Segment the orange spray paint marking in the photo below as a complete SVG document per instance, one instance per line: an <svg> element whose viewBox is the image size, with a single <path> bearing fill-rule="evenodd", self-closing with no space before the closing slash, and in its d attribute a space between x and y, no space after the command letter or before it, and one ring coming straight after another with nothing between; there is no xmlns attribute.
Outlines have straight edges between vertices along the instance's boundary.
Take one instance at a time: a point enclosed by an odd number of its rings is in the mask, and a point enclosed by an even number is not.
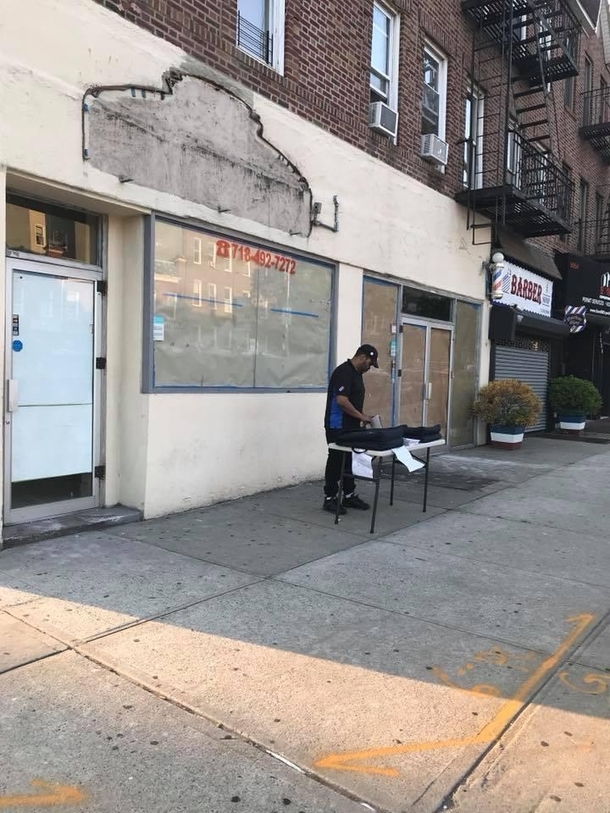
<svg viewBox="0 0 610 813"><path fill-rule="evenodd" d="M394 778L400 775L399 771L392 767L367 764L355 764L403 754L450 748L489 744L499 736L517 713L521 710L531 692L553 670L595 619L594 614L583 614L567 619L567 623L573 625L572 631L553 654L544 659L538 667L519 687L513 696L503 704L494 717L477 734L467 737L423 742L376 748L353 752L333 754L324 757L315 762L314 767L366 774L380 775ZM476 693L489 695L494 687L486 686L484 691L480 685Z"/></svg>
<svg viewBox="0 0 610 813"><path fill-rule="evenodd" d="M75 786L56 784L40 780L32 780L31 785L35 788L39 789L40 793L8 796L0 796L0 809L6 808L25 807L36 808L57 806L80 805L87 800L86 794L79 788Z"/></svg>

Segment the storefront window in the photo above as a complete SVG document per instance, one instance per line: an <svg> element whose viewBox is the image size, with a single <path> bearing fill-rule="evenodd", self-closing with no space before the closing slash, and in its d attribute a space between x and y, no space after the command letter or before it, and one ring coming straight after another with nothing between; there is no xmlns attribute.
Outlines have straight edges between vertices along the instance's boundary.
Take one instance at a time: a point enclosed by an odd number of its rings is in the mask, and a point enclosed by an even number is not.
<svg viewBox="0 0 610 813"><path fill-rule="evenodd" d="M449 442L451 446L460 446L474 443L474 425L471 410L476 395L478 366L478 358L477 351L479 326L480 306L457 300L455 310L455 330L452 391L450 418Z"/></svg>
<svg viewBox="0 0 610 813"><path fill-rule="evenodd" d="M408 316L444 321L452 322L452 299L436 294L421 290L405 287L403 287L402 313Z"/></svg>
<svg viewBox="0 0 610 813"><path fill-rule="evenodd" d="M249 242L205 233L157 220L154 227L154 275L152 327L154 387L297 389L324 388L327 384L330 360L332 267L280 251L268 250Z"/></svg>
<svg viewBox="0 0 610 813"><path fill-rule="evenodd" d="M6 227L7 249L22 252L62 259L73 260L86 264L99 265L99 218L92 215L41 202L32 202L9 194L7 198Z"/></svg>

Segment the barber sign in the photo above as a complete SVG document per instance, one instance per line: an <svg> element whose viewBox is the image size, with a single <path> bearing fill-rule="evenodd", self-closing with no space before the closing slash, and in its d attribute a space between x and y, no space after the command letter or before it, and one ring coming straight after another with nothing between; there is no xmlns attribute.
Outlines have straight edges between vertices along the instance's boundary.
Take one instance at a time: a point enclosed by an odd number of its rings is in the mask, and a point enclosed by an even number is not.
<svg viewBox="0 0 610 813"><path fill-rule="evenodd" d="M502 303L509 305L513 305L522 310L532 312L544 316L551 317L553 282L524 269L510 262L505 262L502 274Z"/></svg>

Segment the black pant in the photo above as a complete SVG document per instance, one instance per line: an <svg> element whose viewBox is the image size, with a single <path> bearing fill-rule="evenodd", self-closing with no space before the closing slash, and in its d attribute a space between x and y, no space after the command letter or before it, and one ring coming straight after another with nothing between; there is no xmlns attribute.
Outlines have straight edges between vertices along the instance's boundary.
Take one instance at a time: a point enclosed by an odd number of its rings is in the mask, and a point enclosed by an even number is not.
<svg viewBox="0 0 610 813"><path fill-rule="evenodd" d="M343 452L329 449L325 473L325 481L324 492L326 497L336 497L338 492L338 485L341 475L341 469L343 462ZM341 430L326 429L326 438L328 443L337 442L338 438L346 430L340 429ZM353 478L345 476L344 481L344 493L351 494L355 491L355 482ZM351 472L352 468L352 453L346 455L346 470Z"/></svg>

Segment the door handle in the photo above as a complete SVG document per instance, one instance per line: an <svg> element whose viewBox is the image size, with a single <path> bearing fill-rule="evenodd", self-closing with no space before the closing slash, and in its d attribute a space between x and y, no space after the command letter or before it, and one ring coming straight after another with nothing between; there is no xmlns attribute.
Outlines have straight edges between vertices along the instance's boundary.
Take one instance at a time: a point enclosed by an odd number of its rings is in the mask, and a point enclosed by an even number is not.
<svg viewBox="0 0 610 813"><path fill-rule="evenodd" d="M431 400L432 394L432 382L428 382L426 385L426 400Z"/></svg>
<svg viewBox="0 0 610 813"><path fill-rule="evenodd" d="M13 412L17 411L19 405L18 398L18 381L15 379L9 379L7 382L6 392L7 404L7 412Z"/></svg>

